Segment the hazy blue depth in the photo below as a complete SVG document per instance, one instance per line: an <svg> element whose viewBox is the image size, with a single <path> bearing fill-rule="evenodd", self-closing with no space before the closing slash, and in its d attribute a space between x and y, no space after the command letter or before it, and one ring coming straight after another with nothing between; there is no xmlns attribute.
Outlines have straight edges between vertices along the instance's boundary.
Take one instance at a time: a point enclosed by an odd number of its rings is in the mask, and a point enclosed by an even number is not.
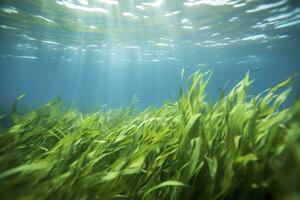
<svg viewBox="0 0 300 200"><path fill-rule="evenodd" d="M182 68L186 73L185 78L194 71L206 66L206 70L213 69L214 73L207 91L212 99L216 99L220 89L229 81L226 88L230 88L241 79L247 70L251 71L252 77L255 81L251 93L256 94L300 71L300 0L282 0L271 1L253 0L60 0L0 0L0 112L7 112L16 97L26 92L26 96L22 102L23 107L32 108L40 105L56 97L60 97L67 102L75 102L81 111L88 111L106 103L110 107L117 107L128 104L134 95L140 100L138 107L142 108L161 105L167 100L176 101ZM300 88L299 76L293 83L293 91L289 100L291 104Z"/></svg>

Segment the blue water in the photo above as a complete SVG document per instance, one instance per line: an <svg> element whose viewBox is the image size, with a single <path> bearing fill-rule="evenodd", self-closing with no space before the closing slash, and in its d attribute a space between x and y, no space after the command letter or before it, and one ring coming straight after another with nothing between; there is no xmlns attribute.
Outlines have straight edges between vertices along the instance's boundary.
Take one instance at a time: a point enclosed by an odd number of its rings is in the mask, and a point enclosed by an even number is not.
<svg viewBox="0 0 300 200"><path fill-rule="evenodd" d="M139 100L137 107L143 109L150 106L161 106L166 100L176 101L181 77L182 69L186 72L185 78L196 70L212 70L213 74L207 92L210 99L216 100L220 90L227 82L226 91L233 87L249 69L254 82L249 94L257 94L295 74L300 73L300 1L296 0L267 1L219 0L118 0L59 0L55 1L31 0L18 1L2 0L0 6L0 112L7 112L18 95L26 93L26 97L21 102L22 107L29 109L34 108L58 97L67 102L74 102L81 111L88 112L100 106L117 107L128 105L135 95ZM287 103L292 104L300 90L299 76L292 84L293 89Z"/></svg>

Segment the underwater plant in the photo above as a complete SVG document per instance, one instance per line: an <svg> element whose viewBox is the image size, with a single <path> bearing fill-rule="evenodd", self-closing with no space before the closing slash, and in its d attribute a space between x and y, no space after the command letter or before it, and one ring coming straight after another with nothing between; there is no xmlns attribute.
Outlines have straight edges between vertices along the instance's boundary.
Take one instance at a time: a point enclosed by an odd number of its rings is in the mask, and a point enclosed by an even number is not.
<svg viewBox="0 0 300 200"><path fill-rule="evenodd" d="M12 113L13 125L2 129L0 133L0 199L54 199L58 200L77 199L99 199L103 200L116 199L148 200L165 199L217 200L226 199L299 199L300 175L300 101L296 101L295 106L288 108L279 108L287 97L290 90L289 88L280 91L288 85L291 79L285 81L257 96L248 96L247 91L252 83L249 74L226 95L221 95L217 102L207 103L205 89L209 81L205 73L197 72L191 76L186 92L181 87L178 102L165 104L159 108L150 108L140 113L135 111L133 105L122 109L102 110L85 115L73 108L66 108L60 100L55 100L23 115L17 115L17 102L13 105Z"/></svg>

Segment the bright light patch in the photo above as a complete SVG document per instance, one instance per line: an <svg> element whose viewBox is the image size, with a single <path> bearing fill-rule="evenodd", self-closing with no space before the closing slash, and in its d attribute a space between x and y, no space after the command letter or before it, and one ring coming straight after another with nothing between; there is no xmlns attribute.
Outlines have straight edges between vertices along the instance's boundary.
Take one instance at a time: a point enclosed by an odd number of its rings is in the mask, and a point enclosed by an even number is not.
<svg viewBox="0 0 300 200"><path fill-rule="evenodd" d="M1 10L6 13L11 14L18 14L18 12L16 8L14 7L8 7L6 8L2 8Z"/></svg>
<svg viewBox="0 0 300 200"><path fill-rule="evenodd" d="M190 30L194 28L191 26L183 26L180 28L185 29L189 29Z"/></svg>
<svg viewBox="0 0 300 200"><path fill-rule="evenodd" d="M45 21L46 21L50 23L55 23L55 22L42 16L38 15L34 15L34 17L42 19Z"/></svg>
<svg viewBox="0 0 300 200"><path fill-rule="evenodd" d="M200 0L198 1L194 1L190 2L192 1L186 2L185 1L184 6L190 7L202 5L220 6L222 6L228 4L229 4L230 1L228 0Z"/></svg>
<svg viewBox="0 0 300 200"><path fill-rule="evenodd" d="M239 17L233 17L231 18L230 18L229 22L233 22L239 19L237 18Z"/></svg>
<svg viewBox="0 0 300 200"><path fill-rule="evenodd" d="M20 49L24 50L27 49L33 49L37 50L38 48L34 46L30 45L32 44L24 43L26 44L22 43L24 44L17 44L17 48Z"/></svg>
<svg viewBox="0 0 300 200"><path fill-rule="evenodd" d="M263 21L271 22L283 19L285 19L293 15L293 13L283 13L285 14L281 14L277 16L267 18Z"/></svg>
<svg viewBox="0 0 300 200"><path fill-rule="evenodd" d="M78 50L78 47L71 46L67 46L63 49L66 50Z"/></svg>
<svg viewBox="0 0 300 200"><path fill-rule="evenodd" d="M155 7L159 7L163 4L164 0L157 0L151 3L147 2L146 3L142 3L142 5L147 6Z"/></svg>
<svg viewBox="0 0 300 200"><path fill-rule="evenodd" d="M88 6L89 4L87 0L78 0L79 3L85 6Z"/></svg>
<svg viewBox="0 0 300 200"><path fill-rule="evenodd" d="M255 8L250 10L246 10L246 13L251 13L265 10L275 8L283 5L287 3L289 1L285 0L281 0L281 1L275 3L267 4L259 5L259 6Z"/></svg>
<svg viewBox="0 0 300 200"><path fill-rule="evenodd" d="M237 4L232 7L236 7L235 8L246 6L248 4L244 3L239 3L241 4Z"/></svg>
<svg viewBox="0 0 300 200"><path fill-rule="evenodd" d="M36 41L36 39L28 36L26 34L22 34L23 37L27 39L32 41Z"/></svg>
<svg viewBox="0 0 300 200"><path fill-rule="evenodd" d="M181 20L181 23L190 23L190 20L185 18Z"/></svg>
<svg viewBox="0 0 300 200"><path fill-rule="evenodd" d="M167 60L178 60L174 57L166 57Z"/></svg>
<svg viewBox="0 0 300 200"><path fill-rule="evenodd" d="M160 38L158 39L162 40L170 42L171 42L175 41L171 38Z"/></svg>
<svg viewBox="0 0 300 200"><path fill-rule="evenodd" d="M214 33L210 35L212 36L212 37L220 35L220 33Z"/></svg>
<svg viewBox="0 0 300 200"><path fill-rule="evenodd" d="M140 18L139 17L133 14L128 12L124 12L122 15L126 17L130 17L136 19Z"/></svg>
<svg viewBox="0 0 300 200"><path fill-rule="evenodd" d="M42 40L43 43L48 44L57 45L61 45L59 43L52 41L46 40Z"/></svg>
<svg viewBox="0 0 300 200"><path fill-rule="evenodd" d="M267 39L268 37L264 34L257 34L259 35L255 35L243 38L242 41L256 40L261 39Z"/></svg>
<svg viewBox="0 0 300 200"><path fill-rule="evenodd" d="M280 35L276 37L280 39L287 38L290 36L286 35Z"/></svg>
<svg viewBox="0 0 300 200"><path fill-rule="evenodd" d="M159 46L168 47L169 45L165 43L157 43L154 45Z"/></svg>
<svg viewBox="0 0 300 200"><path fill-rule="evenodd" d="M297 20L286 23L276 26L275 29L279 29L291 26L295 25L300 24L300 19L298 20Z"/></svg>
<svg viewBox="0 0 300 200"><path fill-rule="evenodd" d="M38 57L32 56L13 56L14 58L18 58L31 59L38 59Z"/></svg>
<svg viewBox="0 0 300 200"><path fill-rule="evenodd" d="M136 8L141 10L145 10L146 8L145 7L141 5L137 5Z"/></svg>
<svg viewBox="0 0 300 200"><path fill-rule="evenodd" d="M131 49L140 49L140 47L138 46L127 46L124 48Z"/></svg>
<svg viewBox="0 0 300 200"><path fill-rule="evenodd" d="M99 2L107 4L115 5L119 5L119 2L115 0L96 0Z"/></svg>
<svg viewBox="0 0 300 200"><path fill-rule="evenodd" d="M208 26L203 26L205 27L200 27L199 30L201 30L210 29L212 27Z"/></svg>
<svg viewBox="0 0 300 200"><path fill-rule="evenodd" d="M10 26L2 25L0 25L1 28L8 30L17 30L18 28Z"/></svg>
<svg viewBox="0 0 300 200"><path fill-rule="evenodd" d="M62 1L56 1L58 4L63 5L71 9L87 12L96 12L108 14L109 12L108 10L98 7L89 7L77 5L72 3L68 1L64 1L66 0Z"/></svg>
<svg viewBox="0 0 300 200"><path fill-rule="evenodd" d="M293 15L297 15L294 17L300 16L300 8L297 8L292 11L293 12L285 13L275 16L272 16L268 18L267 18L263 21L272 22L280 20L285 19L286 19L293 16Z"/></svg>
<svg viewBox="0 0 300 200"><path fill-rule="evenodd" d="M164 15L166 17L167 17L179 14L180 13L182 12L180 11L176 11L169 13L169 12Z"/></svg>

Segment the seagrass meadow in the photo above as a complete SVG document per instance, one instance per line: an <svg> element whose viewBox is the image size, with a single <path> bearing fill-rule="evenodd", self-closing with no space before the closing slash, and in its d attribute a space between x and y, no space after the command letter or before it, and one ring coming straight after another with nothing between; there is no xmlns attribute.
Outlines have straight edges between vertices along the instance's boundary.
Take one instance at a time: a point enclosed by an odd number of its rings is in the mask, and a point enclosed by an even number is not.
<svg viewBox="0 0 300 200"><path fill-rule="evenodd" d="M0 0L0 200L300 200L300 76L300 0Z"/></svg>
<svg viewBox="0 0 300 200"><path fill-rule="evenodd" d="M229 92L220 94L219 101L209 102L205 92L211 74L198 72L190 77L188 87L180 90L178 101L166 103L161 107L152 107L140 112L134 109L134 103L121 109L101 110L84 115L73 107L65 106L60 100L54 100L28 113L18 115L17 106L22 96L14 103L11 114L12 124L0 130L0 199L45 200L77 200L93 199L108 200L112 199L151 200L164 199L208 200L251 199L268 199L295 200L300 199L300 100L289 107L281 107L291 89L289 86L290 78L256 96L249 96L247 91L253 82L247 73L243 80Z"/></svg>

